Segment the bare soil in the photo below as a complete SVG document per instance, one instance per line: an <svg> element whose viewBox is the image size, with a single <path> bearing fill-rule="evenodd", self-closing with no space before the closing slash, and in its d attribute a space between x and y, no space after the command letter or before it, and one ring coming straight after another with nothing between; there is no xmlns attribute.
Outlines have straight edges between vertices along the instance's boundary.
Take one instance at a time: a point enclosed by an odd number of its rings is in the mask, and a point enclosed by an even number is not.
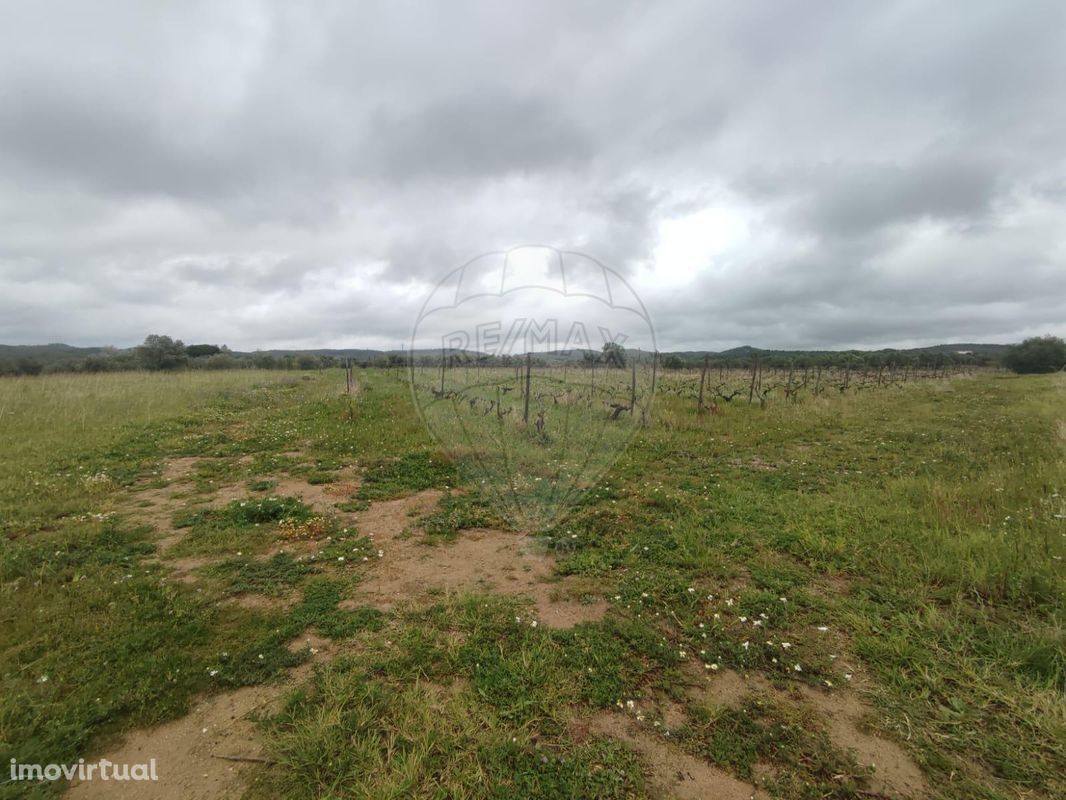
<svg viewBox="0 0 1066 800"><path fill-rule="evenodd" d="M654 789L668 797L684 800L760 800L769 797L750 784L739 780L728 773L687 754L663 741L658 735L639 728L637 723L622 712L602 712L589 718L574 721L571 726L571 734L578 739L588 734L613 738L626 743L638 754L645 767L648 778Z"/></svg>
<svg viewBox="0 0 1066 800"><path fill-rule="evenodd" d="M832 743L841 751L850 751L860 765L872 768L871 786L874 791L892 797L927 797L929 792L929 787L919 767L897 743L874 733L866 723L876 717L874 710L853 691L822 691L801 685L798 690L805 702L817 709Z"/></svg>
<svg viewBox="0 0 1066 800"><path fill-rule="evenodd" d="M837 688L824 691L800 684L790 684L787 689L779 689L759 674L742 674L729 669L704 677L704 685L695 687L689 694L694 701L709 707L720 706L737 709L753 694L766 694L779 701L806 704L815 709L833 745L841 751L850 752L860 765L872 769L871 788L876 793L890 797L928 797L929 788L919 767L899 744L875 732L869 723L877 718L875 709L864 701L855 688Z"/></svg>
<svg viewBox="0 0 1066 800"><path fill-rule="evenodd" d="M552 578L553 559L534 550L525 537L511 532L489 529L464 530L455 542L427 547L414 532L417 519L434 509L442 494L436 490L428 490L402 499L375 503L355 517L360 533L370 536L383 554L373 570L358 586L359 596L380 608L388 609L472 590L527 595L535 600L537 622L550 627L567 628L583 622L602 619L608 604L601 600L586 604L564 598L565 581Z"/></svg>
<svg viewBox="0 0 1066 800"><path fill-rule="evenodd" d="M334 505L358 491L357 477L347 473L333 484L311 485L296 477L280 477L270 494L297 497L320 513L333 513L352 520L359 532L370 537L381 554L344 608L369 603L384 610L416 606L474 589L533 598L537 623L560 629L603 618L609 606L602 598L584 604L572 597L595 594L576 579L553 577L553 558L535 549L525 536L495 529L463 530L453 543L426 545L418 528L418 520L435 509L443 493L431 489L401 499L372 503L364 512L339 513ZM284 692L306 677L309 665L294 670L285 684L252 687L205 698L181 719L147 730L135 731L103 757L117 763L139 763L156 757L160 781L151 785L150 795L164 800L237 797L245 791L252 763L229 760L219 757L260 758L261 746L249 716L270 711ZM802 685L779 691L760 675L729 671L706 674L693 671L689 698L697 704L738 708L754 693L770 693L789 702L804 702L817 710L835 747L851 751L860 764L874 768L873 791L889 797L925 797L929 789L918 767L898 744L874 733L868 723L875 714L853 688L823 692ZM656 792L680 799L748 800L767 797L761 790L672 746L663 732L681 727L686 722L686 705L663 698L653 702L653 715L662 721L659 729L623 713L607 712L571 721L571 733L578 739L590 735L608 736L629 744L641 758ZM169 463L162 473L170 485L141 491L119 508L159 530L161 550L180 541L182 533L171 528L172 513L180 506L182 483L195 469L196 458L180 458ZM71 796L77 800L147 796L143 783L95 781L72 785ZM312 647L312 662L323 663L336 655L339 645L308 633L291 643L292 648ZM212 560L208 558L167 559L164 551L161 561L175 570L174 579L195 582L195 571ZM214 508L249 494L242 484L223 487L208 501ZM275 609L280 601L244 594L232 600L252 609ZM315 548L316 541L286 543L284 549Z"/></svg>
<svg viewBox="0 0 1066 800"><path fill-rule="evenodd" d="M203 699L181 718L159 726L130 733L122 744L101 756L117 764L144 763L155 757L159 780L150 784L142 782L89 781L72 783L68 796L80 800L104 800L151 797L157 800L211 800L240 797L245 792L251 773L258 765L254 759L262 758L262 745L255 728L254 717L275 712L285 692L299 686L308 676L314 664L326 664L339 653L332 641L308 632L289 643L290 651L310 649L311 660L291 671L284 683L243 688Z"/></svg>

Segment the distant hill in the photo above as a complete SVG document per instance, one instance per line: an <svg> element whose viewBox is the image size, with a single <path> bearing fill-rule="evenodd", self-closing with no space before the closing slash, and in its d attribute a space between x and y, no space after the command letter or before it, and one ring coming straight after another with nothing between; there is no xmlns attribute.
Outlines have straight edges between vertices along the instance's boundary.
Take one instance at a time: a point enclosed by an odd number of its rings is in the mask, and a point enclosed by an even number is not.
<svg viewBox="0 0 1066 800"><path fill-rule="evenodd" d="M285 349L276 349L252 351L232 351L237 355L245 355L264 354L279 357L294 355L307 355L327 356L339 359L365 360L379 357L385 354L385 351L370 349L330 349L322 348L301 350Z"/></svg>
<svg viewBox="0 0 1066 800"><path fill-rule="evenodd" d="M59 343L40 345L6 345L0 344L0 360L15 360L27 358L35 360L42 364L53 363L79 359L102 352L111 348L101 347L77 347Z"/></svg>
<svg viewBox="0 0 1066 800"><path fill-rule="evenodd" d="M745 345L722 351L679 351L671 354L679 356L687 360L701 359L705 357L735 359L749 359L756 355L762 358L770 358L812 356L822 356L834 353L875 353L913 355L932 353L968 353L985 356L999 356L1012 346L1008 344L974 343L958 343L956 344L943 344L914 348L899 349L887 348L827 349L819 350L791 350L763 349Z"/></svg>
<svg viewBox="0 0 1066 800"><path fill-rule="evenodd" d="M915 357L931 354L964 354L986 363L999 358L1012 345L987 343L947 343L909 349L799 350L764 349L746 345L721 351L660 351L660 357L677 356L690 365L698 364L706 358L717 360L746 361L756 357L765 362L789 362L794 359L822 359L845 353L860 355L882 354L893 357ZM122 368L134 367L133 348L95 347L78 347L60 343L40 345L0 345L0 374L7 373L72 370L84 368L91 356L102 356L113 365L122 362ZM216 358L235 357L246 364L254 358L268 356L278 361L288 360L290 366L300 356L316 356L326 361L341 362L347 359L364 364L401 356L432 360L440 358L440 350L427 348L412 351L359 348L314 348L310 349L275 349L251 351L229 351ZM585 351L576 350L535 354L540 361L557 364L579 362L585 358ZM626 352L631 360L640 363L650 362L651 352L632 349ZM477 357L476 353L449 349L449 356L462 352L465 357ZM27 366L30 362L35 365L32 369Z"/></svg>

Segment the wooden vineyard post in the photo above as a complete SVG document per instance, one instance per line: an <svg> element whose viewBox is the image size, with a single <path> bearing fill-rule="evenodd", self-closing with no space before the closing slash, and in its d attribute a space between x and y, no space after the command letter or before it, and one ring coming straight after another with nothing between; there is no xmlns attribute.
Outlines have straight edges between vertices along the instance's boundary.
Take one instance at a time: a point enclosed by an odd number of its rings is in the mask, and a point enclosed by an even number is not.
<svg viewBox="0 0 1066 800"><path fill-rule="evenodd" d="M524 396L524 401L523 422L528 425L529 411L530 393L531 353L527 353L526 358L525 383Z"/></svg>
<svg viewBox="0 0 1066 800"><path fill-rule="evenodd" d="M635 413L636 397L636 361L634 360L632 364L631 383L630 413L632 417Z"/></svg>
<svg viewBox="0 0 1066 800"><path fill-rule="evenodd" d="M699 390L697 415L702 416L704 409L704 396L706 377L708 366L708 357L705 356L704 363L701 370Z"/></svg>
<svg viewBox="0 0 1066 800"><path fill-rule="evenodd" d="M590 408L594 400L596 387L596 360L594 357L591 362L591 391L589 403Z"/></svg>
<svg viewBox="0 0 1066 800"><path fill-rule="evenodd" d="M658 356L657 349L653 353L652 376L651 380L650 403L654 406L656 389Z"/></svg>

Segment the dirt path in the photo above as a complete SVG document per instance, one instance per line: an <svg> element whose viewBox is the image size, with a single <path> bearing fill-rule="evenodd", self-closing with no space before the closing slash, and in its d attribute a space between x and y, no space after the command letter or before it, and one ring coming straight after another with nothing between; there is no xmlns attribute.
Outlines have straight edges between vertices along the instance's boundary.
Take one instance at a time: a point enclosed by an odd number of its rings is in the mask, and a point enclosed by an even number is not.
<svg viewBox="0 0 1066 800"><path fill-rule="evenodd" d="M553 577L553 558L534 549L528 539L511 532L488 529L463 530L454 542L431 546L423 543L417 521L435 509L443 495L434 489L399 499L373 503L364 511L343 515L373 541L380 554L343 608L370 604L387 611L436 602L455 594L475 590L533 597L538 622L559 629L602 618L608 607L603 598L585 604L567 597L579 589L572 579ZM140 782L93 781L72 785L70 796L78 800L150 796L164 800L240 797L257 765L224 759L218 756L258 757L263 751L250 716L271 711L285 692L307 678L310 663L293 671L284 684L252 687L204 698L186 716L155 728L131 732L123 743L102 756L116 763L141 763L155 757L160 780L149 789ZM870 732L865 724L873 712L852 689L821 692L801 685L778 691L762 677L725 671L713 676L693 675L691 702L737 708L754 693L771 693L783 700L806 703L817 710L835 747L851 751L861 765L874 767L873 791L888 797L925 797L929 790L920 770L898 744ZM747 800L769 797L754 786L685 753L625 713L605 712L572 721L571 732L577 740L591 735L615 738L632 747L646 764L651 784L665 796L684 799ZM140 493L125 509L158 527L164 544L175 544L183 533L169 527L182 480L193 471L196 459L180 459L165 468L172 485ZM298 497L321 513L332 513L336 502L358 488L352 476L340 484L313 486L293 476L279 479L272 493ZM343 650L344 644L303 636L292 647L312 646L313 662L324 663ZM168 560L164 551L161 562L177 567L179 580L196 581L195 570L208 559ZM685 706L664 700L661 711L666 728L678 727L686 722ZM214 507L247 494L241 485L222 487L209 502Z"/></svg>
<svg viewBox="0 0 1066 800"><path fill-rule="evenodd" d="M552 559L526 551L522 536L495 530L464 531L455 543L429 547L409 532L419 518L436 508L442 493L431 489L402 499L375 503L353 517L360 532L371 536L383 553L349 605L373 604L386 610L402 604L426 602L450 593L479 589L534 596L543 624L565 627L602 616L607 606L603 601L586 605L554 597L559 585L544 582L552 575ZM272 711L285 691L299 685L309 675L310 663L293 671L284 683L251 687L204 698L181 718L156 727L130 732L122 743L100 756L118 764L134 764L156 759L159 781L152 783L92 780L72 784L68 795L76 800L153 797L162 800L201 800L242 796L256 767L256 763L228 760L219 756L260 757L262 748L251 716ZM168 463L162 474L171 483L163 488L143 490L118 508L157 529L161 563L174 568L177 581L196 582L195 570L213 561L207 557L168 559L164 549L179 542L184 533L171 527L172 512L184 505L179 498L185 480L194 470L197 459L183 458ZM298 478L280 478L271 493L297 497L320 513L332 512L337 501L358 489L350 478L340 484L310 485ZM313 663L325 663L338 653L344 645L306 635L292 645L314 647ZM248 494L240 484L221 488L205 505L216 507Z"/></svg>

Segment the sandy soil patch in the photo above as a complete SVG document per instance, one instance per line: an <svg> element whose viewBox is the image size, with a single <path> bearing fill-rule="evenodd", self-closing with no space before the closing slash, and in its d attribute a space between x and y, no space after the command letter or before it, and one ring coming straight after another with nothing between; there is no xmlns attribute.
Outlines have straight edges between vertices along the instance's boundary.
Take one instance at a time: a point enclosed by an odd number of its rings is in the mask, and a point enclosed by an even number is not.
<svg viewBox="0 0 1066 800"><path fill-rule="evenodd" d="M709 677L704 677L704 684L690 693L693 699L708 707L724 707L737 710L752 693L773 691L772 684L762 675L755 673L742 673L731 670L722 670Z"/></svg>
<svg viewBox="0 0 1066 800"><path fill-rule="evenodd" d="M443 595L473 590L493 591L505 594L532 596L536 603L538 620L549 627L567 628L582 622L602 619L608 604L601 600L586 604L564 598L565 581L552 580L553 558L535 551L528 539L515 533L491 529L465 529L455 542L428 547L414 532L418 519L435 508L441 496L438 490L428 490L402 499L375 503L355 516L359 533L370 536L383 555L358 587L360 599L387 610L404 604L422 602Z"/></svg>
<svg viewBox="0 0 1066 800"><path fill-rule="evenodd" d="M654 788L668 797L684 800L761 800L769 797L749 784L739 780L728 773L689 755L669 745L656 736L639 729L633 721L620 712L602 712L592 717L571 722L571 735L579 741L589 734L608 737L624 742L637 752L646 768L645 775Z"/></svg>
<svg viewBox="0 0 1066 800"><path fill-rule="evenodd" d="M689 693L693 700L709 707L720 706L737 709L753 694L766 694L783 703L803 702L815 709L833 745L841 751L850 752L859 764L873 769L870 785L874 792L890 797L925 797L928 793L928 785L919 767L900 745L871 731L866 723L875 717L876 712L852 689L819 690L803 684L791 684L787 689L777 689L764 677L756 673L743 674L730 670L724 670L711 676L703 676L703 684L695 687Z"/></svg>
<svg viewBox="0 0 1066 800"><path fill-rule="evenodd" d="M183 558L169 559L163 562L171 571L166 580L184 583L196 583L200 578L195 574L200 569L216 562L215 558L200 556L192 556Z"/></svg>
<svg viewBox="0 0 1066 800"><path fill-rule="evenodd" d="M874 772L870 782L874 791L891 796L910 797L927 797L929 787L919 767L897 743L868 731L866 721L874 717L875 712L852 691L823 692L804 685L796 689L806 702L817 709L833 745L843 751L850 751L860 765L873 768Z"/></svg>
<svg viewBox="0 0 1066 800"><path fill-rule="evenodd" d="M171 459L164 465L162 472L162 478L169 482L183 479L191 475L197 465L202 459L196 456L190 456Z"/></svg>
<svg viewBox="0 0 1066 800"><path fill-rule="evenodd" d="M475 589L530 595L536 600L538 617L545 625L563 627L602 617L608 605L602 599L586 605L566 598L566 582L551 581L552 558L531 551L524 536L488 529L464 531L455 543L428 547L415 532L419 518L435 509L442 492L430 490L397 500L374 503L364 511L351 514L360 533L370 536L385 555L374 563L351 605L371 602L385 609L401 604L437 599L440 594ZM163 800L240 797L263 750L250 716L271 711L287 687L295 686L307 676L309 664L292 671L285 684L250 687L206 698L180 719L153 728L130 732L122 744L101 755L114 763L140 763L155 757L160 780L147 788L141 782L87 781L72 786L69 795L77 800L153 797ZM179 542L183 533L170 528L176 487L140 491L128 507L130 513L153 524L165 534L158 541L169 546ZM333 512L335 503L358 490L353 480L313 486L298 478L282 478L268 494L294 496L321 512ZM340 646L310 633L291 642L291 649L311 648L314 663L328 661ZM162 560L174 570L172 580L195 581L195 571L215 560L206 556ZM190 474L198 459L190 458L169 462L165 474L175 482ZM249 494L241 484L222 488L210 501L213 508ZM243 594L230 600L250 608L272 609L279 600ZM694 776L698 766L682 768ZM224 755L252 761L228 760Z"/></svg>
<svg viewBox="0 0 1066 800"><path fill-rule="evenodd" d="M97 780L74 783L67 796L79 800L104 800L151 797L161 800L205 800L241 796L245 787L245 772L250 765L220 757L261 758L261 746L249 717L252 713L269 711L280 694L277 686L255 686L212 697L199 703L184 717L154 728L130 733L122 745L101 756L117 764L143 763L156 758L158 781L153 783L104 781Z"/></svg>
<svg viewBox="0 0 1066 800"><path fill-rule="evenodd" d="M333 642L309 633L293 639L289 646L294 651L310 647L311 661L292 671L284 684L248 687L202 699L184 717L156 727L128 733L125 742L100 756L118 764L144 763L155 757L159 781L150 783L95 780L72 784L67 796L79 800L116 800L151 797L155 800L215 800L242 796L253 771L260 765L254 760L262 758L262 746L252 717L275 712L286 690L294 688L307 678L314 664L328 662L336 653Z"/></svg>

